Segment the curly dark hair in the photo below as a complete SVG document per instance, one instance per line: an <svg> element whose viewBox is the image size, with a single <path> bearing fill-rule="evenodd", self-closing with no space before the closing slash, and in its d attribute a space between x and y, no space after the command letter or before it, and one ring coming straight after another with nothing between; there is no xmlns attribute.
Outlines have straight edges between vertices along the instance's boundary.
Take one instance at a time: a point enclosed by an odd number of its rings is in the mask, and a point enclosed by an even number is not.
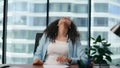
<svg viewBox="0 0 120 68"><path fill-rule="evenodd" d="M51 38L49 39L53 42L55 42L55 40L58 34L58 26L57 26L60 19L58 19L56 20L49 24L49 25L44 31L45 34L47 35L46 38ZM79 37L80 36L78 31L77 30L76 26L73 22L72 20L71 23L70 28L69 28L67 33L68 37L68 40L69 38L72 42L73 45L75 42Z"/></svg>

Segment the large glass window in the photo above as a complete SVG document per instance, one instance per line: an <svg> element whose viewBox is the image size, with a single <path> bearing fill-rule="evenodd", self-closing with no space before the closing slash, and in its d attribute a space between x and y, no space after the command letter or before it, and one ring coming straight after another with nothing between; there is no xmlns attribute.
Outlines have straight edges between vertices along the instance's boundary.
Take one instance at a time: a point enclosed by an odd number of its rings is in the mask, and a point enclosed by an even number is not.
<svg viewBox="0 0 120 68"><path fill-rule="evenodd" d="M90 45L88 43L88 36L89 38L88 31L88 24L91 24L90 29L91 27L91 37L96 37L99 35L101 35L103 39L104 38L109 42L111 43L111 47L110 48L113 53L112 57L113 61L112 64L115 64L120 63L120 41L119 43L120 38L110 31L111 28L115 25L120 22L120 17L119 19L120 11L120 5L119 7L120 1L118 0L110 0L110 2L109 2L102 0L91 0L91 10L92 8L91 15L91 23L88 23L89 18L87 17L89 16L88 13L88 0L68 0L70 1L61 0L55 1L57 0L50 0L49 9L49 24L53 21L62 17L65 16L69 17L76 25L81 37L80 37L82 46L83 45L86 46ZM47 0L9 0L8 3L8 10L7 33L7 49L6 54L7 52L6 59L7 57L6 62L9 64L30 64L32 63L35 40L35 37L36 33L41 32L46 28L46 16ZM1 64L2 52L2 38L3 12L3 1L5 0L0 0L0 62Z"/></svg>
<svg viewBox="0 0 120 68"><path fill-rule="evenodd" d="M3 27L3 7L4 3L3 5L4 0L0 0L0 65L2 62L2 39Z"/></svg>
<svg viewBox="0 0 120 68"><path fill-rule="evenodd" d="M36 33L43 32L44 28L46 28L46 6L47 0L37 0L39 1L33 0L28 0L24 1L18 0L12 0L8 1L8 7L9 5L8 10L9 8L8 12L7 33L7 49L6 54L7 52L6 59L6 63L9 64L31 64L33 59L33 54L35 42Z"/></svg>
<svg viewBox="0 0 120 68"><path fill-rule="evenodd" d="M91 34L92 32L91 36L93 37L97 37L95 36L101 35L101 37L106 39L110 44L111 42L111 44L110 48L113 53L113 55L111 55L112 59L113 60L111 64L115 64L115 65L120 63L120 41L119 43L120 38L110 31L111 28L115 25L120 22L120 18L118 17L120 13L119 10L120 10L120 6L117 4L120 4L120 2L119 2L116 0L110 0L111 2L109 3L108 1L107 3L104 1L98 0L94 1L96 0L92 0L92 5L95 5L90 9L96 10L91 13L93 13L91 17L91 25L92 23L91 30Z"/></svg>

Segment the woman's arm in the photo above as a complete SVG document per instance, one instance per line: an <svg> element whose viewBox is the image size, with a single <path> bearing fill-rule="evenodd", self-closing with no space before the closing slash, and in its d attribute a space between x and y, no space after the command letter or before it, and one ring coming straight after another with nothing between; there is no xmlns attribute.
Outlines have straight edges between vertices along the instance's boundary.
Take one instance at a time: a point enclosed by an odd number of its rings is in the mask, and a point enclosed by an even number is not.
<svg viewBox="0 0 120 68"><path fill-rule="evenodd" d="M76 64L78 60L79 60L85 64L87 63L87 59L88 59L87 55L85 54L85 50L83 46L81 45L80 40L81 39L78 39L75 44L74 46L73 44L74 49L74 53L76 53L72 56L74 57L71 57L72 61L71 64Z"/></svg>
<svg viewBox="0 0 120 68"><path fill-rule="evenodd" d="M45 42L46 36L44 33L39 42L39 46L37 48L36 52L35 52L33 60L38 59L42 59L43 51L42 53L43 46Z"/></svg>

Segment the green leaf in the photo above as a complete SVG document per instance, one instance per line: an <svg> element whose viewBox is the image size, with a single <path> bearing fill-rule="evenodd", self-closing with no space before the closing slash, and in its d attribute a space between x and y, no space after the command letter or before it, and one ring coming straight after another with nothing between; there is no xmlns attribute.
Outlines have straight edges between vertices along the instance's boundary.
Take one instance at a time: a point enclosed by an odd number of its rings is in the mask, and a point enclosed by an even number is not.
<svg viewBox="0 0 120 68"><path fill-rule="evenodd" d="M106 59L110 62L112 62L112 61L111 57L106 55Z"/></svg>
<svg viewBox="0 0 120 68"><path fill-rule="evenodd" d="M96 53L96 52L95 50L92 54L92 55Z"/></svg>
<svg viewBox="0 0 120 68"><path fill-rule="evenodd" d="M93 59L98 58L100 57L98 55L94 55L93 58Z"/></svg>
<svg viewBox="0 0 120 68"><path fill-rule="evenodd" d="M93 42L93 44L96 44L98 42Z"/></svg>
<svg viewBox="0 0 120 68"><path fill-rule="evenodd" d="M96 49L91 47L90 50L95 51L96 51Z"/></svg>
<svg viewBox="0 0 120 68"><path fill-rule="evenodd" d="M103 62L103 56L100 55L96 57L95 63L101 63L102 60Z"/></svg>
<svg viewBox="0 0 120 68"><path fill-rule="evenodd" d="M106 46L110 46L112 44L106 44Z"/></svg>
<svg viewBox="0 0 120 68"><path fill-rule="evenodd" d="M85 50L88 50L88 48L85 48Z"/></svg>
<svg viewBox="0 0 120 68"><path fill-rule="evenodd" d="M105 50L103 48L99 48L98 51L99 54L101 55L105 55Z"/></svg>
<svg viewBox="0 0 120 68"><path fill-rule="evenodd" d="M98 35L98 36L95 41L96 42L101 42L102 41L101 36L102 35Z"/></svg>
<svg viewBox="0 0 120 68"><path fill-rule="evenodd" d="M107 42L102 42L102 45L106 47L107 45L107 47L111 45L112 44L108 44Z"/></svg>
<svg viewBox="0 0 120 68"><path fill-rule="evenodd" d="M102 41L106 40L104 39L103 37Z"/></svg>
<svg viewBox="0 0 120 68"><path fill-rule="evenodd" d="M95 40L95 38L91 37L92 40Z"/></svg>
<svg viewBox="0 0 120 68"><path fill-rule="evenodd" d="M94 45L93 46L93 47L98 49L99 47L100 49L100 46Z"/></svg>
<svg viewBox="0 0 120 68"><path fill-rule="evenodd" d="M106 50L105 53L110 55L113 54L110 50Z"/></svg>

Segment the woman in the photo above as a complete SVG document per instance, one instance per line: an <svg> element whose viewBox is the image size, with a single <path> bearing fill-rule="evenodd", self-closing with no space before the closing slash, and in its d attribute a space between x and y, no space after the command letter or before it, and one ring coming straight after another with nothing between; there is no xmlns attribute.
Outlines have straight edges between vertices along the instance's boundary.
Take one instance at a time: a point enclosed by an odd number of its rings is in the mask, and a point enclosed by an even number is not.
<svg viewBox="0 0 120 68"><path fill-rule="evenodd" d="M44 64L42 63L47 64L76 64L78 60L80 60L85 63L86 63L87 59L87 57L83 48L80 43L79 32L78 34L77 29L73 22L68 18L67 17L63 17L60 19L56 20L49 25L45 30L41 39L39 43L39 45L36 52L34 56L34 59L33 64Z"/></svg>

